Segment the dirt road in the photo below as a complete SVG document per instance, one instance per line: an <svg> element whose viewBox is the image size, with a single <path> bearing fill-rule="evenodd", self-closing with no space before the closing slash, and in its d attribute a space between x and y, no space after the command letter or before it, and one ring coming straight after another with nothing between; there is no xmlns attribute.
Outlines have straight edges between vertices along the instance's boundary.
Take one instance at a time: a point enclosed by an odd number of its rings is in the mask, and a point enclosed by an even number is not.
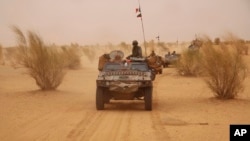
<svg viewBox="0 0 250 141"><path fill-rule="evenodd" d="M68 72L62 84L57 91L53 91L43 92L39 91L33 80L27 76L22 74L22 70L15 70L6 66L0 66L0 140L3 141L99 141L156 141L171 140L175 141L182 140L191 140L195 141L204 140L228 140L229 123L250 123L250 111L245 107L250 107L250 100L249 95L241 99L224 102L213 99L211 94L201 79L197 78L185 78L175 75L173 68L165 69L162 75L158 75L154 83L153 100L153 111L145 111L143 101L113 101L109 104L105 105L105 110L101 111L97 111L95 107L95 80L98 73L96 69L86 68ZM245 94L249 93L249 89L245 89ZM249 78L246 83L250 82Z"/></svg>

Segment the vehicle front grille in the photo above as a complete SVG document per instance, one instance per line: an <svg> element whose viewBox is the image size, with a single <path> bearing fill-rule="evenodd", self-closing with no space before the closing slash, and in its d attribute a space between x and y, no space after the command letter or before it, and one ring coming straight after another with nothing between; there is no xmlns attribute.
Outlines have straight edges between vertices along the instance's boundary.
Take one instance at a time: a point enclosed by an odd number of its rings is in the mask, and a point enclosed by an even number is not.
<svg viewBox="0 0 250 141"><path fill-rule="evenodd" d="M143 75L144 73L145 72L133 71L113 71L111 72L105 72L105 75L109 76L114 75Z"/></svg>

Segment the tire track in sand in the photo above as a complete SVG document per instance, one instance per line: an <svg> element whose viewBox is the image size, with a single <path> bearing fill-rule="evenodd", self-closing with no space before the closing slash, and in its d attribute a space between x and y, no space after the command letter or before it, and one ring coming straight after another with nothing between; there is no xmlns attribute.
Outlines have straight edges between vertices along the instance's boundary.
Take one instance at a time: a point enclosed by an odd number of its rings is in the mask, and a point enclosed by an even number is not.
<svg viewBox="0 0 250 141"><path fill-rule="evenodd" d="M156 80L154 81L153 98L153 109L151 113L151 119L153 124L153 128L155 131L156 136L158 141L167 140L171 139L170 138L166 130L162 121L161 120L160 115L160 111L158 110L159 102L159 98L158 91L157 91L160 80L165 78L165 75L163 74L159 74L161 75L158 75Z"/></svg>
<svg viewBox="0 0 250 141"><path fill-rule="evenodd" d="M56 114L52 112L47 112L40 115L22 124L22 130L18 129L17 129L3 137L1 140L34 140L38 141L43 140L65 140L65 131L66 133L69 127L74 123L71 121L79 117L79 114L74 112L69 112L71 111L75 111L76 107L78 112L82 108L77 105L70 106L71 107L61 111L57 111L57 113Z"/></svg>
<svg viewBox="0 0 250 141"><path fill-rule="evenodd" d="M103 113L102 112L92 111L88 111L81 121L79 122L78 123L75 127L75 128L71 130L67 136L68 141L69 140L73 140L76 141L80 139L78 138L82 138L83 135L84 137L87 131L88 129L89 131L90 126L96 125L95 126L95 128L98 128L99 124L102 120L103 116L102 117Z"/></svg>
<svg viewBox="0 0 250 141"><path fill-rule="evenodd" d="M127 141L129 140L131 121L132 113L131 113L127 111L95 111L90 113L80 121L72 131L68 134L67 139L70 140L79 141L86 140L91 141L91 140L95 141L102 140L122 140Z"/></svg>
<svg viewBox="0 0 250 141"><path fill-rule="evenodd" d="M153 98L153 111L139 111L133 109L135 107L129 107L134 105L126 105L129 106L124 109L123 106L127 104L122 105L122 106L117 103L116 107L112 107L111 109L107 108L106 110L100 111L92 110L94 111L88 111L70 132L67 136L67 140L81 141L84 140L92 141L107 140L119 140L123 141L138 140L144 140L153 139L157 141L166 140L170 139L162 121L161 122L160 111L158 110L159 102L160 104L157 88L161 79L166 78L162 75L159 75L157 79L154 81ZM136 134L141 136L135 136ZM140 135L144 135L143 137ZM118 108L118 110L115 109ZM140 118L143 117L143 119Z"/></svg>

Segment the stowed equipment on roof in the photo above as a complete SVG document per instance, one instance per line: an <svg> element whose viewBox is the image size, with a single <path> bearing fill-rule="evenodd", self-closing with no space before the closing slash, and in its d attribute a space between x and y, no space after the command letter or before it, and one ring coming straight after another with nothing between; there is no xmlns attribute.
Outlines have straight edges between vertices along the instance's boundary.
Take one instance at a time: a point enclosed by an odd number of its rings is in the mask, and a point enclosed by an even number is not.
<svg viewBox="0 0 250 141"><path fill-rule="evenodd" d="M131 57L127 57L127 60L122 59L124 58L124 53L120 50L115 50L113 51L112 51L108 54L103 54L103 55L99 57L98 68L98 69L100 72L103 68L105 64L105 63L110 62L118 62L116 63L122 62L120 63L127 61L145 61L145 59L143 58L133 57L129 56Z"/></svg>
<svg viewBox="0 0 250 141"><path fill-rule="evenodd" d="M108 54L104 54L101 56L99 58L98 70L101 71L102 71L105 64L105 63L110 62L125 63L126 61L129 62L146 62L148 64L149 68L155 70L156 72L161 74L162 72L163 59L159 56L154 53L151 55L145 58L139 57L132 57L131 55L127 57L125 58L127 59L123 59L124 55L124 53L120 50L115 50L113 51L112 51Z"/></svg>
<svg viewBox="0 0 250 141"><path fill-rule="evenodd" d="M122 62L123 56L124 58L124 53L122 51L118 50L113 50L115 51L112 51L108 54L106 53L99 57L98 68L99 71L102 71L104 67L104 65L108 62Z"/></svg>
<svg viewBox="0 0 250 141"><path fill-rule="evenodd" d="M162 74L162 72L164 61L162 57L158 55L157 56L153 50L150 55L146 58L147 63L150 68L155 70L156 74L158 74L156 73Z"/></svg>

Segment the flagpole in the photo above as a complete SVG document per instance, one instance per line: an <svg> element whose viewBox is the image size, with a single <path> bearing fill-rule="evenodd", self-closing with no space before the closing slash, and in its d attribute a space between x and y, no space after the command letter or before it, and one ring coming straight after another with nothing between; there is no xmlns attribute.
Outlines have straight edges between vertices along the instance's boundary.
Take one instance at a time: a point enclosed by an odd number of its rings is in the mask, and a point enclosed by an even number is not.
<svg viewBox="0 0 250 141"><path fill-rule="evenodd" d="M141 22L143 35L144 42L145 54L147 57L146 45L145 34L143 22L142 16L142 12L140 4L140 1L138 0L140 12L141 13L141 17L139 18L141 18Z"/></svg>

